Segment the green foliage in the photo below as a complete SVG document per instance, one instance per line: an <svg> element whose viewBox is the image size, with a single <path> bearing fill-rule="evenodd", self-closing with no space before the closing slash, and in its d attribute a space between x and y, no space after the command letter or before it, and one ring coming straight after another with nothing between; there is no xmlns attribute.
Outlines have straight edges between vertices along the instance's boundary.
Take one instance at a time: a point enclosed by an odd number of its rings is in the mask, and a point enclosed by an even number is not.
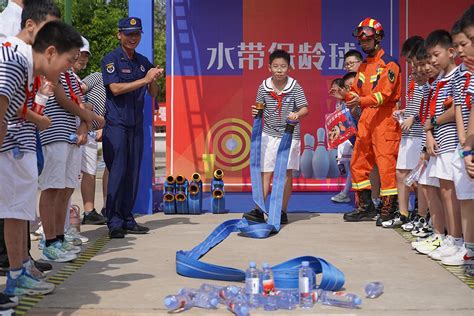
<svg viewBox="0 0 474 316"><path fill-rule="evenodd" d="M155 6L154 15L155 19L154 30L154 50L155 64L160 66L164 69L166 69L166 0L155 0ZM166 97L165 89L166 87L165 73L159 80L160 93L159 91L158 100L160 102L164 102Z"/></svg>

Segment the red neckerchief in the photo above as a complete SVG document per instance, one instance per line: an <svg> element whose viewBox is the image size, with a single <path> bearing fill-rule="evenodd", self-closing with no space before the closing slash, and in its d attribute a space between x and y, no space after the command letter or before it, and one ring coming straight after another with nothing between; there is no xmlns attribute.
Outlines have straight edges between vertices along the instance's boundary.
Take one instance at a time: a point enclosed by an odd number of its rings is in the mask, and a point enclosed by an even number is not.
<svg viewBox="0 0 474 316"><path fill-rule="evenodd" d="M429 102L430 106L429 105L430 111L430 117L434 117L436 108L436 105L440 90L449 82L447 81L439 81L436 86L435 94L434 94L433 98L431 98Z"/></svg>
<svg viewBox="0 0 474 316"><path fill-rule="evenodd" d="M29 91L28 86L28 82L25 83L25 92L26 96L25 100L23 104L21 116L22 119L25 119L28 108L28 106L29 100L34 99L35 96L41 84L40 76L36 76L34 80L32 89L33 90Z"/></svg>
<svg viewBox="0 0 474 316"><path fill-rule="evenodd" d="M281 118L282 102L283 99L285 95L286 94L282 93L279 95L277 94L273 91L271 91L270 94L273 98L277 100L277 103L278 117Z"/></svg>
<svg viewBox="0 0 474 316"><path fill-rule="evenodd" d="M471 103L471 94L467 92L471 79L471 73L467 71L465 75L466 79L464 87L464 91L466 92L466 96L465 101L467 106L470 111L472 106Z"/></svg>
<svg viewBox="0 0 474 316"><path fill-rule="evenodd" d="M68 72L65 72L65 77L67 84L69 88L70 96L71 100L78 105L80 105L81 101L76 94L73 89L70 76Z"/></svg>
<svg viewBox="0 0 474 316"><path fill-rule="evenodd" d="M415 80L412 79L410 82L409 87L407 93L407 100L409 103L412 99L414 94L415 86Z"/></svg>

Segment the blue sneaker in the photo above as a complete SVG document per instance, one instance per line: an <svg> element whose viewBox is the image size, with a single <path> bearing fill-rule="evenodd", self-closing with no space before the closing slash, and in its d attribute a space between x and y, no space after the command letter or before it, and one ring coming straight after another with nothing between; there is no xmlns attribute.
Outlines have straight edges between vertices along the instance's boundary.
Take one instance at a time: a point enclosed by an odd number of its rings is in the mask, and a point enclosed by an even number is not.
<svg viewBox="0 0 474 316"><path fill-rule="evenodd" d="M47 247L44 247L42 251L42 259L44 260L58 262L68 262L76 259L77 255L64 251L61 249L62 245L61 242L57 241L55 243Z"/></svg>
<svg viewBox="0 0 474 316"><path fill-rule="evenodd" d="M53 292L55 288L54 284L43 281L37 280L29 275L23 267L20 277L19 275L16 279L11 278L10 272L8 273L7 278L6 288L4 293L9 296L35 295L44 295Z"/></svg>

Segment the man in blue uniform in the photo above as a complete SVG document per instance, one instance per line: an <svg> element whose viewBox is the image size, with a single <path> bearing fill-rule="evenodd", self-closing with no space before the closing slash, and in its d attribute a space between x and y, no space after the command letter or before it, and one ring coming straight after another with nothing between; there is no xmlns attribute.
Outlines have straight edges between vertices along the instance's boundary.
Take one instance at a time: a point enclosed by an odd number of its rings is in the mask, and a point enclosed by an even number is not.
<svg viewBox="0 0 474 316"><path fill-rule="evenodd" d="M103 145L104 159L109 172L108 191L106 205L106 213L108 221L109 234L111 238L123 238L126 233L143 234L147 233L149 229L137 224L131 212L134 205L138 187L139 172L143 149L143 118L144 98L146 90L154 98L158 92L157 79L164 70L154 66L146 57L134 51L141 41L142 27L140 18L130 17L119 20L118 26L118 38L121 45L105 56L102 61L102 74L107 96L106 107L106 123L103 133Z"/></svg>

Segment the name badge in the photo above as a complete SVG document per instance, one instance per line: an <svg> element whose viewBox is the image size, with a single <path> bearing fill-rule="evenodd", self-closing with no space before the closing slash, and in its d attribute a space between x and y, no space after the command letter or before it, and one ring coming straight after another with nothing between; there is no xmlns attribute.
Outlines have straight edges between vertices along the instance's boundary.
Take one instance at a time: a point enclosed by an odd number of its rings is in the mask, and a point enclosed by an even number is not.
<svg viewBox="0 0 474 316"><path fill-rule="evenodd" d="M122 74L123 73L127 73L127 74L131 73L131 69L121 69Z"/></svg>

